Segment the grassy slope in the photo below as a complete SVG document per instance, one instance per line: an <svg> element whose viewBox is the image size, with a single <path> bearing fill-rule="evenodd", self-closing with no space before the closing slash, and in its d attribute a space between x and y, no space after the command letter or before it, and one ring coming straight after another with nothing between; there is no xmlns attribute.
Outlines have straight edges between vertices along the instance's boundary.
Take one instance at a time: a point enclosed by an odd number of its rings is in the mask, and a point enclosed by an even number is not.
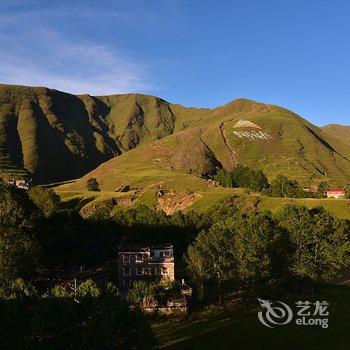
<svg viewBox="0 0 350 350"><path fill-rule="evenodd" d="M159 322L154 322L153 329L159 342L160 348L167 349L250 349L271 350L275 349L326 350L336 349L344 350L349 348L350 338L348 327L350 320L350 286L344 285L340 286L325 286L316 294L312 296L299 296L299 300L326 300L330 303L329 329L319 327L288 325L269 329L260 324L257 318L257 311L250 315L241 315L219 318L186 319L180 320L175 319Z"/></svg>
<svg viewBox="0 0 350 350"><path fill-rule="evenodd" d="M322 127L322 128L325 132L341 141L350 145L350 126L347 126L335 124L330 124L328 125Z"/></svg>

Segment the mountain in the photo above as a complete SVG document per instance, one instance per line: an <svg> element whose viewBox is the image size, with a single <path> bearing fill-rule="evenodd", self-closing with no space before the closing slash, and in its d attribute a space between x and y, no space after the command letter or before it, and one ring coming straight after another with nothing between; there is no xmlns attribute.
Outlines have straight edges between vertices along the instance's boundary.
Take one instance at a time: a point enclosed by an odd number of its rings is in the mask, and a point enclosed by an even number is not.
<svg viewBox="0 0 350 350"><path fill-rule="evenodd" d="M350 145L350 126L346 126L337 124L331 124L327 125L322 127L322 128L325 132L343 142L349 145Z"/></svg>
<svg viewBox="0 0 350 350"><path fill-rule="evenodd" d="M79 177L105 161L135 147L144 142L159 139L174 132L176 120L181 121L185 109L178 106L174 106L179 116L176 118L170 104L159 98L145 95L131 94L96 97L86 95L78 96L42 87L37 88L20 86L0 85L0 170L12 174L30 172L38 182L57 181Z"/></svg>
<svg viewBox="0 0 350 350"><path fill-rule="evenodd" d="M139 188L168 182L168 187L181 188L202 188L210 184L204 178L221 167L231 169L240 164L263 170L270 179L282 173L305 184L331 179L336 183L350 182L350 146L290 111L283 108L244 99L239 99L214 109L188 108L167 102L157 97L138 94L128 94L107 96L73 95L46 88L0 85L0 165L4 171L29 171L39 183L76 178L88 173L69 188L84 188L87 177L96 176L103 190L114 191L122 187Z"/></svg>
<svg viewBox="0 0 350 350"><path fill-rule="evenodd" d="M159 187L173 189L203 190L214 185L205 180L205 176L220 166L230 170L240 163L256 169L261 169L271 179L279 174L283 174L298 181L305 186L327 180L341 184L350 183L350 147L336 139L292 112L276 106L262 104L244 99L239 99L221 107L205 112L209 114L197 119L188 127L157 141L146 143L126 153L103 164L73 184L67 186L66 189L84 189L88 177L96 177L103 190L115 191L125 186L136 189L151 187Z"/></svg>

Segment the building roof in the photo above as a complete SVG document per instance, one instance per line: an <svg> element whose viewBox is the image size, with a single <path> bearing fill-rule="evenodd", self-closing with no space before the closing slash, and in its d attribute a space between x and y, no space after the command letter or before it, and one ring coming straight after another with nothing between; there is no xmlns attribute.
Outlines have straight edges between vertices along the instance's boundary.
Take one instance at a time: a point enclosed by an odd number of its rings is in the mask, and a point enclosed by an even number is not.
<svg viewBox="0 0 350 350"><path fill-rule="evenodd" d="M329 192L345 192L345 189L341 188L330 188L326 191Z"/></svg>
<svg viewBox="0 0 350 350"><path fill-rule="evenodd" d="M173 249L173 245L169 243L164 243L166 244L152 244L150 248L153 249Z"/></svg>
<svg viewBox="0 0 350 350"><path fill-rule="evenodd" d="M150 250L157 249L173 249L173 245L171 244L154 244L150 245L144 244L146 245L138 244L126 244L122 243L118 248L118 252L149 252Z"/></svg>
<svg viewBox="0 0 350 350"><path fill-rule="evenodd" d="M141 245L133 244L120 244L119 248L118 246L118 251L121 252L148 252L150 251L150 247L145 246Z"/></svg>

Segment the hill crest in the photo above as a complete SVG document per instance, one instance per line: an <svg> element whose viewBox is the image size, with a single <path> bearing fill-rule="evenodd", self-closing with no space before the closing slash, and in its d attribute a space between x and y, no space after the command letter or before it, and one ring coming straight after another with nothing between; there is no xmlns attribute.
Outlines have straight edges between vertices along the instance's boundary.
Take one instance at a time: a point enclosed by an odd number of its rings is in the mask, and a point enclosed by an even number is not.
<svg viewBox="0 0 350 350"><path fill-rule="evenodd" d="M240 98L212 109L187 107L170 103L161 98L149 95L129 93L104 96L74 95L43 87L35 88L0 84L0 166L5 174L16 169L31 172L37 182L52 182L80 177L107 161L115 157L116 167L119 155L131 152L127 158L139 153L144 155L136 163L131 160L129 164L134 164L135 169L126 168L125 172L136 173L142 162L158 163L174 174L186 173L198 176L220 165L228 169L241 164L264 170L270 178L280 171L305 182L310 182L330 178L341 181L348 181L350 174L350 146L290 111L280 107ZM241 120L260 126L259 133L252 135L247 125L238 129L234 127ZM159 144L170 152L159 158L152 147ZM164 157L162 163L156 160ZM238 135L235 130L244 133ZM140 151L131 151L140 147ZM158 171L152 166L153 171Z"/></svg>

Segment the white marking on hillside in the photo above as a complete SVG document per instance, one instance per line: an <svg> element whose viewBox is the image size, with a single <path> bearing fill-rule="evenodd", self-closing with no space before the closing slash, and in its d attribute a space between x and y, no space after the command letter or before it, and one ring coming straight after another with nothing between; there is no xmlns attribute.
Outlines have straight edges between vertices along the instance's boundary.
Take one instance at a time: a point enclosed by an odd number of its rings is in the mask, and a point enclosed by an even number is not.
<svg viewBox="0 0 350 350"><path fill-rule="evenodd" d="M261 129L261 127L247 120L239 120L239 121L235 123L233 127L236 128L243 128L247 127Z"/></svg>
<svg viewBox="0 0 350 350"><path fill-rule="evenodd" d="M269 134L268 133L261 131L233 131L233 133L234 135L239 137L240 138L256 139L267 140L271 140L274 138Z"/></svg>

